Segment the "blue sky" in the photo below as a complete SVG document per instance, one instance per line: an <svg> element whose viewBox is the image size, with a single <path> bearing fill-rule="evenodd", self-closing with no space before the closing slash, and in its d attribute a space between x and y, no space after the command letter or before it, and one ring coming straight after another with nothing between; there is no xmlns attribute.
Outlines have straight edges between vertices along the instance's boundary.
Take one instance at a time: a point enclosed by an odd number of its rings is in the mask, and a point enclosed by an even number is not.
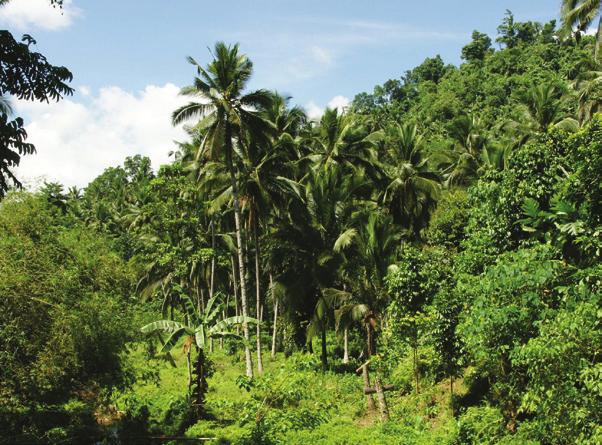
<svg viewBox="0 0 602 445"><path fill-rule="evenodd" d="M506 9L512 10L518 19L549 20L557 14L560 0L425 0L421 1L309 0L301 1L279 0L232 0L223 2L196 0L73 0L74 5L82 11L69 27L56 31L35 30L34 36L40 41L39 46L50 58L71 68L75 75L75 84L83 84L95 88L111 85L133 90L169 82L181 85L190 81L192 72L184 61L188 54L200 61L209 60L208 48L218 40L238 42L255 63L256 74L252 86L285 89L302 104L311 100L323 104L335 95L352 96L419 64L425 57L439 54L450 63L458 63L460 49L469 39L473 28L493 35Z"/></svg>
<svg viewBox="0 0 602 445"><path fill-rule="evenodd" d="M150 155L157 162L166 162L172 139L181 136L168 126L169 106L173 107L177 88L190 82L193 72L184 59L190 54L202 63L209 59L208 49L217 41L238 42L255 64L255 76L250 86L274 89L293 95L294 101L316 115L328 104L341 105L360 91L370 91L374 85L402 74L428 57L440 54L447 63L460 63L459 51L470 39L471 32L476 29L494 36L506 9L512 10L518 20L547 21L557 16L560 0L425 0L421 1L311 0L235 0L216 2L197 0L68 0L63 15L46 7L47 0L13 0L12 4L0 10L0 27L19 33L28 32L38 40L38 48L54 63L65 65L72 70L77 94L61 106L18 105L18 110L30 118L30 137L46 155L23 162L23 173L82 185L109 164L137 151ZM82 143L91 151L97 148L88 165L73 167L77 174L51 173L54 162L48 154L65 147L80 151ZM77 141L70 139L69 131L57 131L55 127L62 122L72 128L72 116L78 116L78 125L91 126L88 144L79 133ZM145 133L145 125L159 125L159 114L166 129L150 139L136 136ZM119 128L101 128L102 121L109 125L116 112L122 120L132 119L131 126L119 124ZM148 124L132 115L135 110L143 110ZM150 107L157 107L156 115L150 116ZM108 140L102 136L112 131L123 134L110 134ZM80 114L87 114L89 123ZM130 106L132 113L124 112Z"/></svg>

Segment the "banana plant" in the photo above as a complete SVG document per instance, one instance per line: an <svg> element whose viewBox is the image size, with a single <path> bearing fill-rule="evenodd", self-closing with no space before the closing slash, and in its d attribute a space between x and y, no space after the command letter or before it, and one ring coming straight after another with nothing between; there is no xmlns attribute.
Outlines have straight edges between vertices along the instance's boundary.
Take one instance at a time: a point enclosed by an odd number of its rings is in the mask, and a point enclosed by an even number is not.
<svg viewBox="0 0 602 445"><path fill-rule="evenodd" d="M183 337L183 349L186 354L189 367L189 391L192 395L192 407L198 420L205 415L205 397L208 387L207 380L209 372L209 362L206 357L205 352L211 339L229 337L244 342L244 338L232 332L232 327L245 323L249 324L259 322L254 318L242 316L237 316L220 319L223 309L223 304L219 301L222 293L218 293L210 299L203 311L199 303L195 301L188 295L183 295L184 311L184 321L160 320L147 324L141 328L141 333L148 334L163 332L169 334L161 349L161 353L171 351ZM193 369L191 369L190 353L193 346L196 346L197 356Z"/></svg>

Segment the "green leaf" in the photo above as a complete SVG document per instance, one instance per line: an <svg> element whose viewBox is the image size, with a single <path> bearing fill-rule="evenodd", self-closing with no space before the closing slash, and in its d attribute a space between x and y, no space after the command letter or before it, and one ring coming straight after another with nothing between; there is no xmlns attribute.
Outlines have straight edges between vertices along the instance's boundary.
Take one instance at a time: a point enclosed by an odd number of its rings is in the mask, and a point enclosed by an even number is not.
<svg viewBox="0 0 602 445"><path fill-rule="evenodd" d="M357 230L354 228L350 228L341 233L335 242L333 248L334 252L340 252L350 246L354 239L357 235Z"/></svg>
<svg viewBox="0 0 602 445"><path fill-rule="evenodd" d="M175 346L178 341L185 333L185 329L182 328L177 330L172 333L163 346L161 350L162 354L169 351Z"/></svg>
<svg viewBox="0 0 602 445"><path fill-rule="evenodd" d="M198 347L200 348L204 348L206 344L206 338L204 330L204 326L200 326L195 333L195 341Z"/></svg>
<svg viewBox="0 0 602 445"><path fill-rule="evenodd" d="M172 333L180 329L187 329L187 326L181 323L175 321L169 320L160 320L148 324L142 327L141 330L142 333L150 333L156 331L162 331Z"/></svg>

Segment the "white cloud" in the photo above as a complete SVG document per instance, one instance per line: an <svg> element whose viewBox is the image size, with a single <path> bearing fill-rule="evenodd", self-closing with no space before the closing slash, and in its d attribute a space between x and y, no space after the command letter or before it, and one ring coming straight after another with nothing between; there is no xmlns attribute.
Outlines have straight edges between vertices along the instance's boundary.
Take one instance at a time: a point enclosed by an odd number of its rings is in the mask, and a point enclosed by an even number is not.
<svg viewBox="0 0 602 445"><path fill-rule="evenodd" d="M105 87L78 102L71 99L66 99L58 103L45 104L30 102L18 102L16 106L18 114L26 117L28 141L35 144L38 153L23 157L16 175L30 184L35 177L60 182L67 186L76 185L82 187L108 167L121 164L126 157L137 154L149 156L155 168L169 160L168 152L174 149L173 140L185 140L185 134L182 128L173 128L170 119L171 112L186 101L178 94L179 88L171 83L163 86L147 86L144 90L134 94L117 87Z"/></svg>
<svg viewBox="0 0 602 445"><path fill-rule="evenodd" d="M349 98L341 95L337 95L328 102L326 106L329 108L333 109L335 108L342 112L349 106L350 102ZM311 101L306 104L304 108L308 116L312 120L319 120L324 112L324 107L321 107L314 102L315 101Z"/></svg>
<svg viewBox="0 0 602 445"><path fill-rule="evenodd" d="M334 97L328 102L328 107L332 109L336 108L337 109L341 112L345 111L345 109L349 106L350 102L349 98L348 98L344 96L338 95Z"/></svg>
<svg viewBox="0 0 602 445"><path fill-rule="evenodd" d="M84 85L78 88L79 93L84 96L90 96L91 92L91 90L88 86Z"/></svg>
<svg viewBox="0 0 602 445"><path fill-rule="evenodd" d="M318 106L315 102L311 101L310 102L306 104L304 108L310 120L318 120L322 115L324 111L324 109Z"/></svg>
<svg viewBox="0 0 602 445"><path fill-rule="evenodd" d="M72 23L75 18L81 14L81 10L72 4L72 0L65 0L62 8L52 6L49 0L12 0L5 6L0 8L0 26L3 25L13 26L21 30L25 30L34 27L50 30L56 30L68 27Z"/></svg>

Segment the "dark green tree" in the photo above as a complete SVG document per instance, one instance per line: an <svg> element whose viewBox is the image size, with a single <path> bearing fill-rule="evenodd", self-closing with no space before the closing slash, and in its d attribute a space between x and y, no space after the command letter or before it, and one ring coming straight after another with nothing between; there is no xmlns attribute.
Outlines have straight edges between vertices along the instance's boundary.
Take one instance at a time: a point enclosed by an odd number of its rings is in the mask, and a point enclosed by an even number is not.
<svg viewBox="0 0 602 445"><path fill-rule="evenodd" d="M464 47L462 50L461 57L468 62L482 61L486 56L492 52L491 45L492 42L490 37L485 34L475 30L472 34L472 42Z"/></svg>
<svg viewBox="0 0 602 445"><path fill-rule="evenodd" d="M0 34L0 97L5 105L0 108L0 199L11 185L20 187L21 183L10 170L19 165L21 156L34 153L36 148L31 144L26 142L27 135L22 118L11 118L6 105L6 96L12 96L22 100L34 100L45 102L52 100L57 101L66 95L72 95L73 89L67 85L73 77L67 68L50 64L42 54L32 51L31 46L37 43L30 35L24 35L21 42L17 42L10 32L2 30Z"/></svg>

